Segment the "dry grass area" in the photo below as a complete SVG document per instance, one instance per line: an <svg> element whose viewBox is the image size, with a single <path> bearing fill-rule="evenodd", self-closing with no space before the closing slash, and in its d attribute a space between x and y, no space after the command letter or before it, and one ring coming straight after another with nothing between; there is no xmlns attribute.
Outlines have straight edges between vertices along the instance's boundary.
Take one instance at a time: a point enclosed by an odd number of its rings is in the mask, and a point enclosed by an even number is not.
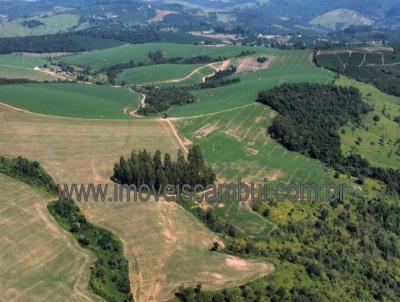
<svg viewBox="0 0 400 302"><path fill-rule="evenodd" d="M148 21L151 22L160 22L164 21L164 19L167 15L176 14L176 12L167 10L164 10L156 9L156 15Z"/></svg>
<svg viewBox="0 0 400 302"><path fill-rule="evenodd" d="M266 69L277 59L275 58L277 57L269 56L267 61L263 63L258 62L256 57L249 57L242 60L239 65L237 69L237 73L250 72L252 72Z"/></svg>
<svg viewBox="0 0 400 302"><path fill-rule="evenodd" d="M0 173L0 254L0 283L1 301L101 301L98 297L90 293L88 287L89 268L92 260L89 254L79 247L75 239L61 229L48 213L46 204L50 201L47 196L34 190L29 186L4 175Z"/></svg>
<svg viewBox="0 0 400 302"><path fill-rule="evenodd" d="M205 289L216 289L241 284L272 271L274 266L263 263L256 263L209 251L212 244L218 238L197 220L176 204L155 201L146 203L96 203L80 204L89 220L114 232L124 242L125 252L130 264L130 274L135 300L144 302L163 301L173 297L174 290L182 284L195 285L201 281ZM13 156L20 155L40 161L48 172L60 183L107 183L114 163L122 154L128 155L132 149L155 149L175 153L179 145L170 127L157 120L91 120L60 118L40 116L24 112L17 112L10 108L0 107L1 116L0 123L0 154ZM69 264L70 259L64 259Z"/></svg>

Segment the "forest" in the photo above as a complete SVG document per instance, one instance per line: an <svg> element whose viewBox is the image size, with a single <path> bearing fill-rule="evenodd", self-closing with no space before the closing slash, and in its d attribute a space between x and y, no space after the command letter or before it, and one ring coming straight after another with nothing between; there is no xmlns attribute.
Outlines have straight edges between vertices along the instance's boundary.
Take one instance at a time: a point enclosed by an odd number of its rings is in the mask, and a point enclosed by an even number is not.
<svg viewBox="0 0 400 302"><path fill-rule="evenodd" d="M367 160L361 158L361 156L352 154L347 157L343 156L340 148L341 144L339 129L350 121L355 125L361 126L361 116L371 111L370 106L362 101L361 93L354 87L347 88L330 85L306 84L285 84L270 90L259 93L258 101L276 110L279 114L272 122L268 130L271 136L291 151L295 151L319 160L342 173L346 173L359 178L370 177L386 183L389 193L400 194L400 170L386 169L372 167Z"/></svg>
<svg viewBox="0 0 400 302"><path fill-rule="evenodd" d="M174 161L169 153L164 153L164 157L158 149L153 155L149 152L145 150L131 153L130 157L126 159L121 155L119 162L114 165L114 172L111 178L113 181L121 184L141 186L146 185L153 187L157 190L167 185L182 186L186 184L192 188L196 185L200 184L204 186L214 183L216 176L212 168L205 164L201 150L197 144L190 147L190 148L186 159L182 150L178 150L176 161Z"/></svg>

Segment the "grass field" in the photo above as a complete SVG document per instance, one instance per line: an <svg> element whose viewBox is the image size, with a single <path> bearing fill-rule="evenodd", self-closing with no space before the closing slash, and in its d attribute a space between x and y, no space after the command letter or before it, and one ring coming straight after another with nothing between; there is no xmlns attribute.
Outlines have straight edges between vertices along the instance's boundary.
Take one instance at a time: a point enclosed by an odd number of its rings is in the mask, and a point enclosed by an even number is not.
<svg viewBox="0 0 400 302"><path fill-rule="evenodd" d="M136 301L150 302L155 301L164 301L173 297L173 291L182 284L194 286L200 281L205 289L218 289L244 283L251 279L269 273L273 269L269 264L246 261L220 253L214 253L209 250L217 236L204 227L200 222L175 203L151 202L147 203L96 203L80 204L85 214L91 222L109 229L123 241L125 253L130 263L131 282ZM0 118L0 154L9 155L22 155L31 159L39 160L47 171L60 183L106 183L111 173L114 162L123 154L127 155L134 149L138 150L144 148L151 150L158 148L165 152L175 153L178 143L166 123L156 120L123 120L119 121L77 120L40 116L27 113L19 113L3 107Z"/></svg>
<svg viewBox="0 0 400 302"><path fill-rule="evenodd" d="M56 14L45 17L31 18L23 19L19 19L4 23L0 25L0 37L9 37L22 36L37 35L52 34L57 33L62 31L66 31L72 27L78 25L79 16L70 14ZM30 28L25 26L21 24L22 21L37 20L45 24L34 28Z"/></svg>
<svg viewBox="0 0 400 302"><path fill-rule="evenodd" d="M309 82L326 83L332 79L332 74L328 71L316 68L311 61L311 55L309 51L282 51L271 49L257 49L262 52L273 61L267 69L246 73L240 74L241 82L237 84L225 86L217 88L194 91L195 96L200 100L196 103L180 107L173 108L168 112L172 116L194 116L224 110L251 103L257 98L258 93L262 90L268 89L283 83L298 82Z"/></svg>
<svg viewBox="0 0 400 302"><path fill-rule="evenodd" d="M101 301L96 296L90 293L87 287L89 268L92 261L91 256L82 250L73 238L59 228L47 211L48 196L33 189L27 185L1 174L0 175L0 225L1 241L0 245L1 255L0 266L1 274L0 281L1 301Z"/></svg>
<svg viewBox="0 0 400 302"><path fill-rule="evenodd" d="M125 45L113 48L88 52L67 56L63 59L67 64L87 66L93 69L97 70L109 67L121 63L126 63L132 60L136 62L149 62L148 53L160 50L169 58L180 57L186 58L200 55L209 56L214 58L221 57L233 57L238 55L243 51L249 50L261 53L265 50L261 48L258 49L250 47L238 46L227 46L223 47L207 46L199 46L187 44L159 43L148 43L144 44L137 44Z"/></svg>
<svg viewBox="0 0 400 302"><path fill-rule="evenodd" d="M34 70L34 67L50 63L46 58L38 57L16 54L6 54L4 55L0 55L0 78L22 78L34 80L39 81L50 80L54 80L54 77L52 77L39 71Z"/></svg>
<svg viewBox="0 0 400 302"><path fill-rule="evenodd" d="M108 86L90 85L71 83L47 83L45 84L29 84L5 85L1 87L0 96L0 101L7 104L33 112L42 114L81 118L108 118L119 119L130 118L124 112L124 108L135 106L140 98L139 94L126 88L116 88Z"/></svg>
<svg viewBox="0 0 400 302"><path fill-rule="evenodd" d="M161 64L157 65L153 65L140 67L135 68L125 69L117 76L117 83L125 82L127 84L140 84L153 83L158 84L159 82L182 79L188 76L196 69L205 65L167 64ZM203 68L206 69L207 65Z"/></svg>
<svg viewBox="0 0 400 302"><path fill-rule="evenodd" d="M342 149L346 155L352 152L360 154L367 159L374 166L389 168L400 168L400 124L393 120L396 116L400 116L400 103L399 98L383 93L371 85L359 82L342 77L335 84L345 86L353 86L359 88L363 96L364 101L373 106L374 110L363 119L364 128L354 128L352 124L343 128L345 133L341 133ZM380 117L378 121L374 121L374 116Z"/></svg>
<svg viewBox="0 0 400 302"><path fill-rule="evenodd" d="M180 119L176 121L177 126L183 135L194 143L201 146L206 161L214 167L220 181L236 182L239 176L243 182L260 184L267 178L270 197L273 197L273 188L278 183L317 184L323 192L327 175L322 164L293 152L288 151L267 135L267 127L275 115L269 108L260 104L250 104L250 105L227 111L197 118ZM253 237L265 237L272 229L273 225L268 221L257 215L245 206L240 207L234 202L229 201L222 207L214 206L215 211L222 219L235 225L242 232Z"/></svg>

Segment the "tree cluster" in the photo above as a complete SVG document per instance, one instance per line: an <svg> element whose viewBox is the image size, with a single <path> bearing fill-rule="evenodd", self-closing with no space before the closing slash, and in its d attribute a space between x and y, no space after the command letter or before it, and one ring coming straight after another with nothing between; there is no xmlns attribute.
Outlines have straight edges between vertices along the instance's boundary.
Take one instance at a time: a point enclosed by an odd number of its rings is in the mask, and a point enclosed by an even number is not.
<svg viewBox="0 0 400 302"><path fill-rule="evenodd" d="M196 98L185 89L181 88L169 87L162 87L148 86L146 87L137 87L136 90L143 92L146 96L146 103L145 107L141 107L138 111L139 114L147 116L150 115L158 114L163 112L167 112L168 108L172 106L180 106L196 102Z"/></svg>
<svg viewBox="0 0 400 302"><path fill-rule="evenodd" d="M20 156L12 159L0 156L0 172L7 175L18 179L28 184L36 187L43 188L48 191L52 193L58 193L57 187L54 181L51 176L46 173L46 172L37 161L31 161L27 159Z"/></svg>
<svg viewBox="0 0 400 302"><path fill-rule="evenodd" d="M177 186L189 185L192 189L196 185L201 185L206 186L215 182L216 176L212 168L205 164L201 150L198 144L190 147L187 158L185 158L184 154L180 149L174 162L169 153L165 153L162 160L162 154L158 149L153 155L149 152L145 150L131 153L130 157L126 159L122 156L119 161L114 167L114 172L111 179L116 182L123 184L140 186L147 185L151 188L159 189L167 184Z"/></svg>

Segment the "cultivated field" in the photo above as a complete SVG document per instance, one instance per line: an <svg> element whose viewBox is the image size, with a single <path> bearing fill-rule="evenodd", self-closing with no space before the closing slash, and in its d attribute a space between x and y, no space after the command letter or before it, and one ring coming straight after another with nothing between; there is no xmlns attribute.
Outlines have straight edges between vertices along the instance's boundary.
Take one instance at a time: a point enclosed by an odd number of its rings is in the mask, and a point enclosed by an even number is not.
<svg viewBox="0 0 400 302"><path fill-rule="evenodd" d="M36 67L41 66L45 64L49 64L49 62L46 58L17 54L7 54L3 55L0 55L0 78L22 78L39 81L50 80L54 80L55 78L49 75L43 73L33 69Z"/></svg>
<svg viewBox="0 0 400 302"><path fill-rule="evenodd" d="M79 16L70 14L57 14L41 18L37 18L19 19L4 23L5 24L0 24L0 37L9 37L22 36L37 35L52 34L57 33L61 31L66 31L72 27L78 25ZM25 26L21 24L22 21L37 20L45 24L34 28L30 28Z"/></svg>
<svg viewBox="0 0 400 302"><path fill-rule="evenodd" d="M400 124L394 121L395 116L400 116L400 103L398 98L381 92L376 88L371 85L362 83L342 77L335 84L345 86L352 86L360 89L363 96L364 101L373 106L374 110L363 118L363 128L356 128L351 125L344 127L341 135L342 145L342 149L345 154L354 153L360 154L364 157L374 166L388 168L400 168ZM380 120L373 120L376 119L376 115Z"/></svg>
<svg viewBox="0 0 400 302"><path fill-rule="evenodd" d="M199 99L199 102L181 107L172 108L168 113L172 116L194 116L224 110L251 103L255 101L259 92L283 83L298 82L309 82L326 83L332 79L332 74L328 71L316 68L311 61L311 55L310 51L283 51L271 49L264 49L260 48L256 51L267 57L272 61L267 69L258 70L253 72L241 73L234 76L240 76L241 82L237 84L224 86L216 88L194 91L195 96Z"/></svg>
<svg viewBox="0 0 400 302"><path fill-rule="evenodd" d="M210 70L210 68L206 65L190 64L157 64L159 65L154 65L139 67L135 68L125 69L117 76L117 82L120 83L124 82L127 84L163 84L163 82L174 84L182 82L191 78L196 76L197 71Z"/></svg>
<svg viewBox="0 0 400 302"><path fill-rule="evenodd" d="M124 243L125 252L130 264L131 281L136 301L163 301L173 297L174 290L182 284L195 286L199 281L205 289L217 289L244 283L251 279L264 275L272 271L273 267L267 264L241 260L235 257L209 251L212 243L219 239L196 219L175 203L150 202L133 204L123 203L96 203L80 204L89 220L114 232ZM47 117L26 113L17 112L3 107L0 119L0 154L13 156L20 155L40 161L44 167L58 182L69 183L107 183L114 164L121 154L128 155L132 149L145 149L153 150L157 148L174 154L179 144L167 124L157 120L113 121L82 120Z"/></svg>
<svg viewBox="0 0 400 302"><path fill-rule="evenodd" d="M121 63L126 63L132 60L135 62L149 62L148 53L161 50L167 58L173 58L178 57L187 58L201 55L215 58L220 57L229 57L227 58L238 56L243 51L254 51L261 53L265 50L261 49L256 49L251 47L237 46L225 46L221 47L209 46L200 46L185 44L159 43L146 43L144 44L132 44L108 49L91 51L65 57L64 61L69 64L87 66L97 70L109 67Z"/></svg>
<svg viewBox="0 0 400 302"><path fill-rule="evenodd" d="M98 297L89 292L88 286L89 268L93 259L91 255L81 249L75 239L61 229L47 211L47 204L50 200L48 196L33 189L29 186L4 175L0 173L0 231L1 235L0 248L1 253L0 262L0 281L1 301L101 301Z"/></svg>
<svg viewBox="0 0 400 302"><path fill-rule="evenodd" d="M221 181L237 182L237 177L241 177L243 182L260 184L267 178L270 197L273 196L272 188L278 183L318 184L321 189L325 186L326 173L322 164L306 157L287 150L267 135L267 127L276 113L263 105L254 103L235 109L226 111L221 113L211 114L197 118L177 119L176 123L178 128L187 139L201 146L206 161L212 165ZM246 206L240 207L230 202L224 206L213 205L213 207L219 217L233 224L242 232L248 235L258 237L266 236L272 229L273 225L269 222L256 214Z"/></svg>
<svg viewBox="0 0 400 302"><path fill-rule="evenodd" d="M0 102L33 112L42 114L83 118L96 118L100 119L107 118L126 119L130 117L124 113L124 108L136 106L140 98L139 94L126 88L116 88L108 86L91 85L71 83L48 83L44 84L21 84L5 85L1 87L0 94Z"/></svg>

